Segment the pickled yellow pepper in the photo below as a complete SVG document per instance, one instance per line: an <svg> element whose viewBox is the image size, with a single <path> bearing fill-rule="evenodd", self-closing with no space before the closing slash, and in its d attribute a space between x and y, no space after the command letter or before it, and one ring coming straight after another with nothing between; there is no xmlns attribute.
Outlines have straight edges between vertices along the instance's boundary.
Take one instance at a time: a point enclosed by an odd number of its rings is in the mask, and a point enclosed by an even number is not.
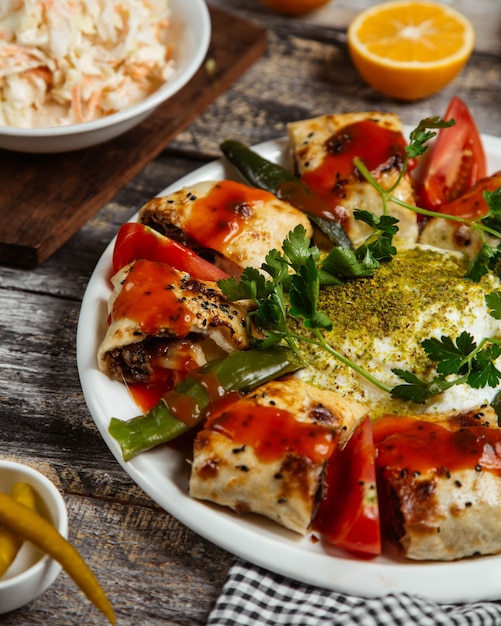
<svg viewBox="0 0 501 626"><path fill-rule="evenodd" d="M0 578L4 575L14 560L23 542L23 538L4 525L0 529ZM20 482L13 485L10 494L15 501L27 507L31 510L35 510L36 506L35 493L32 487L26 483Z"/></svg>
<svg viewBox="0 0 501 626"><path fill-rule="evenodd" d="M86 563L73 545L64 538L50 522L33 510L15 500L12 496L0 492L0 525L18 535L23 539L28 540L61 564L61 565L87 597L107 618L111 624L116 624L116 619L113 608L104 591Z"/></svg>

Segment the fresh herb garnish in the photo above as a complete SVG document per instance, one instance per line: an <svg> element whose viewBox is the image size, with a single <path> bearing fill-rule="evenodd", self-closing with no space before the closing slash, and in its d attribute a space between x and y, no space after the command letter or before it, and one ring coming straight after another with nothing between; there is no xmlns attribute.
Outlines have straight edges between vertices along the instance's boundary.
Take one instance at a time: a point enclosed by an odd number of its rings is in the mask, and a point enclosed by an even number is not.
<svg viewBox="0 0 501 626"><path fill-rule="evenodd" d="M366 223L373 229L373 233L369 236L365 242L358 247L355 253L358 258L363 258L368 255L379 262L388 261L395 256L397 251L392 243L393 237L398 231L398 219L392 216L384 215L378 217L371 212L355 209L354 214L355 218Z"/></svg>
<svg viewBox="0 0 501 626"><path fill-rule="evenodd" d="M427 147L427 142L437 134L432 129L446 128L454 124L454 120L444 121L437 117L423 119L411 133L409 143L406 147L406 153L403 165L397 178L393 185L388 188L382 187L367 168L361 159L355 157L354 164L364 177L378 192L381 198L384 215L387 211L387 204L391 202L414 212L428 217L441 218L463 224L477 232L481 241L481 246L477 254L473 257L465 275L465 277L477 283L483 275L495 270L501 259L500 243L492 244L486 239L489 235L497 240L501 239L501 187L492 192L484 191L484 195L488 208L488 212L484 217L467 218L424 209L401 200L394 192L408 168L408 160L426 153Z"/></svg>
<svg viewBox="0 0 501 626"><path fill-rule="evenodd" d="M246 268L238 281L234 278L219 280L218 285L229 300L251 299L257 308L249 314L249 327L252 321L262 338L259 342L264 346L285 342L296 354L301 355L297 342L303 341L320 347L340 361L353 369L384 391L390 393L390 389L365 370L336 350L326 342L321 331L332 329L332 321L324 312L318 309L319 288L324 285L339 285L346 279L370 276L379 265L379 260L368 245L361 258L357 258L357 251L334 247L327 256L322 259L319 249L312 245L303 226L298 224L283 243L283 252L273 250L269 252L261 268L268 274L268 279L257 268ZM303 335L290 329L289 318L301 320L303 325L309 332Z"/></svg>
<svg viewBox="0 0 501 626"><path fill-rule="evenodd" d="M453 386L464 383L474 388L481 388L487 386L495 387L501 379L501 374L493 363L501 354L501 341L493 338L484 338L477 345L469 333L464 332L455 340L443 335L440 339L426 339L421 344L429 358L436 362L437 376L429 381L423 381L411 372L399 369L391 370L406 382L390 390L393 397L421 403ZM486 240L486 235L490 235L497 239L501 239L501 187L492 192L485 191L484 195L488 208L488 213L482 218L468 219L451 215L428 211L406 203L393 194L407 169L409 159L418 157L426 152L428 143L436 134L432 129L446 128L454 124L453 120L446 122L437 117L424 119L411 133L409 143L406 147L406 155L399 176L390 189L384 189L375 179L360 159L355 159L355 165L381 196L384 213L390 201L403 207L430 217L440 217L462 223L475 230L481 238L481 247L470 263L465 278L477 282L490 271L495 270L501 258L501 249L499 245L492 245ZM491 315L497 319L501 319L501 293L487 294L485 300ZM384 239L384 235L380 233L378 239Z"/></svg>
<svg viewBox="0 0 501 626"><path fill-rule="evenodd" d="M444 335L440 339L432 338L424 340L421 344L428 357L436 362L437 376L429 381L423 381L412 373L404 370L396 369L391 370L408 384L398 385L391 390L392 397L419 402L423 402L455 385L466 383L471 387L478 389L488 386L494 387L501 381L501 373L493 363L501 354L501 340L493 338L484 338L477 344L469 333L463 331L455 341Z"/></svg>
<svg viewBox="0 0 501 626"><path fill-rule="evenodd" d="M319 290L322 285L339 285L345 280L370 276L379 265L379 260L370 252L358 259L359 250L369 246L365 243L355 251L335 248L323 259L317 246L311 246L303 225L298 225L283 243L283 252L271 250L261 268L269 277L256 268L246 268L238 281L234 278L219 280L218 285L229 300L251 299L256 307L249 315L249 333L252 321L261 339L253 340L264 347L284 343L301 357L299 342L306 342L321 348L395 398L421 403L453 386L465 383L474 388L497 385L501 379L501 373L493 363L501 354L501 339L485 338L477 344L469 333L463 331L455 341L448 336L426 339L420 344L428 357L435 362L437 375L430 380L424 381L411 372L399 369L391 370L405 382L391 389L360 366L336 350L326 342L322 332L332 330L333 323L326 313L318 309ZM491 292L484 297L491 316L501 320L501 292ZM291 318L301 321L307 333L301 334L291 329L289 322Z"/></svg>
<svg viewBox="0 0 501 626"><path fill-rule="evenodd" d="M489 314L495 319L500 320L501 318L501 292L491 292L485 296L485 301L489 310Z"/></svg>
<svg viewBox="0 0 501 626"><path fill-rule="evenodd" d="M435 129L450 127L455 122L433 117L424 120L412 131L402 167L396 180L390 188L383 188L359 158L354 159L354 163L364 177L380 194L384 214L379 217L369 211L355 210L354 217L372 227L372 234L356 249L333 247L324 258L317 247L311 244L303 226L297 226L283 243L283 252L275 250L270 251L260 269L246 267L238 281L233 278L218 281L219 286L229 300L251 299L257 307L248 315L249 332L253 322L261 338L253 340L265 347L283 342L300 356L298 342L302 341L318 346L395 398L421 403L456 385L465 383L474 388L495 387L501 380L501 373L493 362L501 356L501 339L484 338L477 344L472 336L464 330L456 339L446 336L424 340L421 345L428 357L436 363L436 376L426 382L411 372L400 369L391 370L405 382L390 388L328 344L321 333L334 327L332 321L318 306L320 287L328 285L341 285L344 281L371 276L379 268L380 263L390 261L397 253L392 241L398 230L398 219L387 214L387 206L390 202L429 217L441 217L464 224L478 232L482 243L479 251L472 260L465 277L478 282L482 276L495 269L501 258L501 249L487 242L487 235L501 240L501 187L492 192L483 192L489 211L483 218L470 219L425 210L400 200L394 193L408 167L408 161L426 153L428 141L436 135ZM484 297L490 313L495 319L501 319L501 292L494 292ZM289 326L290 317L301 321L307 333L299 334Z"/></svg>
<svg viewBox="0 0 501 626"><path fill-rule="evenodd" d="M398 198L394 193L408 169L409 160L414 159L423 154L428 150L428 142L437 135L436 130L449 127L455 124L454 120L445 121L439 117L435 116L421 120L417 127L410 133L409 142L406 146L404 160L398 176L392 185L388 188L383 187L375 178L367 168L361 159L357 157L354 160L354 164L364 177L375 189L379 194L381 198L383 209L383 214L387 214L387 205L390 201L403 207L412 210L416 210L416 207ZM416 212L423 212L427 215L437 215L429 211L419 210Z"/></svg>

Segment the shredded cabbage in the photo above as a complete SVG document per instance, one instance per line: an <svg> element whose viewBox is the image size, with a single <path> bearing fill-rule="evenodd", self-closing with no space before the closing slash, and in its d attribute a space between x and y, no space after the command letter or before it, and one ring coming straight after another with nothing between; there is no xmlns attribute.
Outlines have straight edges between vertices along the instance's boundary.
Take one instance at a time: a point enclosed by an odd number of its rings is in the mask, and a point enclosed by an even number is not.
<svg viewBox="0 0 501 626"><path fill-rule="evenodd" d="M168 80L174 70L169 28L170 9L168 0L0 0L0 124L19 127L37 127L58 126L88 121L114 113L143 99Z"/></svg>

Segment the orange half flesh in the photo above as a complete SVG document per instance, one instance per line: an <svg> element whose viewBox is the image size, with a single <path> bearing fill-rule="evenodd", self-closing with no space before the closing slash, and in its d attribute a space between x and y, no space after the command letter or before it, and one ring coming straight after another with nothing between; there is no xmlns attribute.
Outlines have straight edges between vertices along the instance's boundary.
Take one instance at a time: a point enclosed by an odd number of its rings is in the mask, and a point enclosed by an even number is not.
<svg viewBox="0 0 501 626"><path fill-rule="evenodd" d="M381 93L403 100L413 100L429 96L445 86L460 72L472 53L475 37L472 25L463 15L445 5L424 1L398 0L377 5L358 15L351 23L348 30L348 47L354 64L363 79Z"/></svg>

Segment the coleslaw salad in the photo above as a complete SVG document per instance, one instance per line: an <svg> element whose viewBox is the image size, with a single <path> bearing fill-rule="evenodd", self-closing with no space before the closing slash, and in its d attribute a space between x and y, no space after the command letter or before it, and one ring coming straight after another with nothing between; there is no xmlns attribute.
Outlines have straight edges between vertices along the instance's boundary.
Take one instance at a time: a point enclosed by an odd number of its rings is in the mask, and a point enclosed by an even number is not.
<svg viewBox="0 0 501 626"><path fill-rule="evenodd" d="M0 125L27 128L61 126L90 121L115 113L146 98L168 80L174 72L170 26L170 0L57 0L4 0L0 7Z"/></svg>

